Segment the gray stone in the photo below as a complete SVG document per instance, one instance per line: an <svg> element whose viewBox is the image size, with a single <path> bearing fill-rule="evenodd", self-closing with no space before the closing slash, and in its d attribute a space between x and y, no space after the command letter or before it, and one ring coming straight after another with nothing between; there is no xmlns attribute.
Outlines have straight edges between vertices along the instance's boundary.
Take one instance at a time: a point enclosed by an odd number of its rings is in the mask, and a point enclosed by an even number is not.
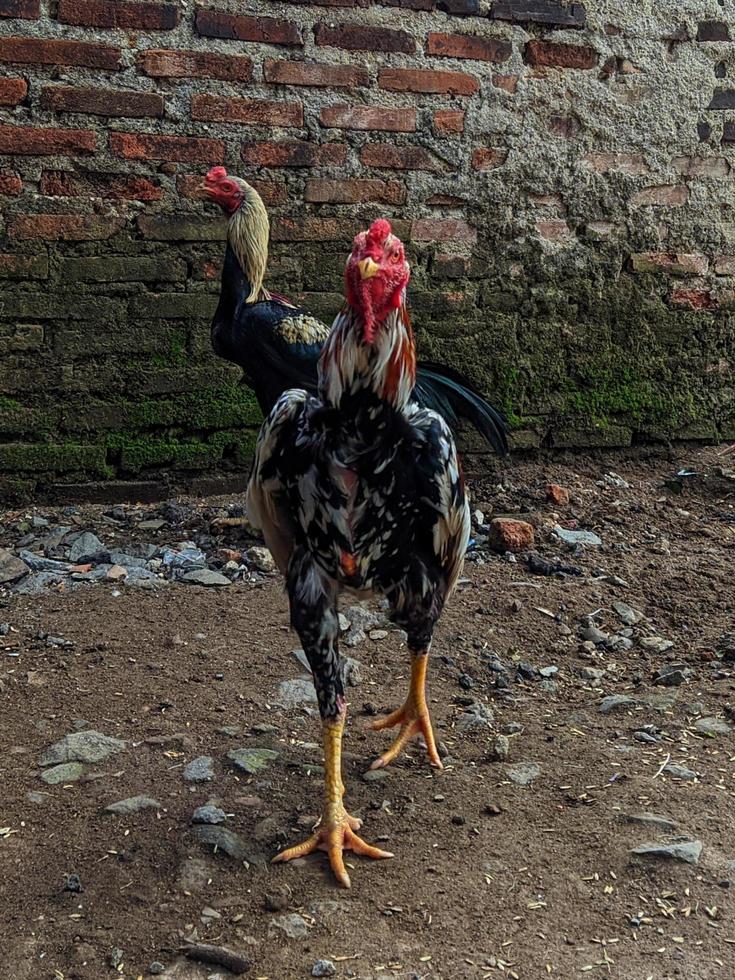
<svg viewBox="0 0 735 980"><path fill-rule="evenodd" d="M336 966L331 960L325 959L318 959L312 968L311 975L314 977L332 977L336 975Z"/></svg>
<svg viewBox="0 0 735 980"><path fill-rule="evenodd" d="M626 695L609 695L602 700L599 707L600 714L609 714L614 711L621 709L627 710L641 703L636 699Z"/></svg>
<svg viewBox="0 0 735 980"><path fill-rule="evenodd" d="M612 607L623 623L629 626L635 625L645 618L642 612L621 601L613 601Z"/></svg>
<svg viewBox="0 0 735 980"><path fill-rule="evenodd" d="M277 696L277 702L287 708L295 708L307 704L316 704L317 698L312 679L309 677L284 681L280 683Z"/></svg>
<svg viewBox="0 0 735 980"><path fill-rule="evenodd" d="M593 643L596 645L603 645L607 643L609 639L609 634L593 626L589 626L580 630L580 636L582 640Z"/></svg>
<svg viewBox="0 0 735 980"><path fill-rule="evenodd" d="M725 720L712 716L708 716L699 719L695 722L694 727L699 732L710 735L725 734L731 734L732 728Z"/></svg>
<svg viewBox="0 0 735 980"><path fill-rule="evenodd" d="M667 640L658 636L647 636L637 638L640 646L657 654L661 654L671 649L674 645L673 641Z"/></svg>
<svg viewBox="0 0 735 980"><path fill-rule="evenodd" d="M232 584L230 579L218 572L204 568L202 569L197 569L187 572L183 576L183 581L193 584L209 587L219 587L228 586Z"/></svg>
<svg viewBox="0 0 735 980"><path fill-rule="evenodd" d="M162 805L156 800L143 794L118 801L105 807L105 812L112 813L118 815L128 815L136 813L146 809L162 809Z"/></svg>
<svg viewBox="0 0 735 980"><path fill-rule="evenodd" d="M219 734L229 737L235 737L241 733L242 726L238 724L231 725L220 726L216 731Z"/></svg>
<svg viewBox="0 0 735 980"><path fill-rule="evenodd" d="M508 737L504 735L497 735L494 740L491 746L490 751L491 758L500 761L504 761L508 758L510 749L510 741Z"/></svg>
<svg viewBox="0 0 735 980"><path fill-rule="evenodd" d="M15 587L14 592L18 595L41 595L49 589L65 579L68 574L68 569L62 572L58 571L43 571L28 575L19 582ZM72 589L76 586L71 582L68 589Z"/></svg>
<svg viewBox="0 0 735 980"><path fill-rule="evenodd" d="M577 545L598 547L602 545L602 540L598 535L591 531L579 530L568 530L556 525L553 529L555 535L564 543L571 546L577 546Z"/></svg>
<svg viewBox="0 0 735 980"><path fill-rule="evenodd" d="M637 813L626 814L622 817L626 822L631 823L646 825L664 832L669 832L675 830L677 825L675 821L669 819L649 812L639 812Z"/></svg>
<svg viewBox="0 0 735 980"><path fill-rule="evenodd" d="M192 823L197 824L204 824L217 825L225 822L226 818L225 812L221 809L211 804L207 804L196 808L192 816Z"/></svg>
<svg viewBox="0 0 735 980"><path fill-rule="evenodd" d="M692 781L698 778L697 773L675 762L669 762L662 770L664 774L686 781Z"/></svg>
<svg viewBox="0 0 735 980"><path fill-rule="evenodd" d="M261 572L266 573L272 572L276 570L276 565L273 557L269 549L261 546L255 546L246 550L243 556L249 565Z"/></svg>
<svg viewBox="0 0 735 980"><path fill-rule="evenodd" d="M70 570L71 566L68 562L54 560L43 557L26 550L20 550L19 555L22 560L32 571L43 572L57 572L63 574L68 574Z"/></svg>
<svg viewBox="0 0 735 980"><path fill-rule="evenodd" d="M698 840L685 840L667 844L657 843L646 843L632 849L631 853L637 857L680 861L692 864L697 864L703 848L702 842Z"/></svg>
<svg viewBox="0 0 735 980"><path fill-rule="evenodd" d="M155 573L146 568L138 567L132 567L128 569L128 574L125 580L126 586L132 586L144 589L153 589L162 586L162 581Z"/></svg>
<svg viewBox="0 0 735 980"><path fill-rule="evenodd" d="M41 779L49 785L54 785L68 783L77 781L85 772L85 766L77 762L70 762L57 765L45 770L41 774Z"/></svg>
<svg viewBox="0 0 735 980"><path fill-rule="evenodd" d="M253 864L264 864L264 860L258 855L253 855L246 842L241 836L221 826L206 824L197 824L190 829L194 838L200 842L217 848L236 860L243 861Z"/></svg>
<svg viewBox="0 0 735 980"><path fill-rule="evenodd" d="M458 717L455 726L457 730L462 732L478 728L487 728L491 727L494 721L494 716L492 711L488 706L481 702L475 701Z"/></svg>
<svg viewBox="0 0 735 980"><path fill-rule="evenodd" d="M228 751L227 756L239 769L251 775L255 775L267 769L280 755L278 751L265 748L236 748Z"/></svg>
<svg viewBox="0 0 735 980"><path fill-rule="evenodd" d="M154 961L149 964L148 970L149 975L159 975L165 973L166 967L162 962L158 961Z"/></svg>
<svg viewBox="0 0 735 980"><path fill-rule="evenodd" d="M35 791L29 791L26 795L27 801L37 804L42 804L46 803L47 799L49 798L49 794L44 793Z"/></svg>
<svg viewBox="0 0 735 980"><path fill-rule="evenodd" d="M0 585L13 583L19 580L25 576L30 572L30 568L28 564L5 549L0 548Z"/></svg>
<svg viewBox="0 0 735 980"><path fill-rule="evenodd" d="M291 939L303 939L308 936L310 927L307 921L300 915L296 913L291 913L273 918L270 923L268 929L269 937L273 938L281 934Z"/></svg>
<svg viewBox="0 0 735 980"><path fill-rule="evenodd" d="M112 564L121 566L127 569L134 568L144 568L146 565L146 559L141 557L135 557L121 551L113 550L109 552L109 559Z"/></svg>
<svg viewBox="0 0 735 980"><path fill-rule="evenodd" d="M45 750L40 759L40 766L48 766L68 762L98 763L119 752L123 751L129 744L125 741L108 736L93 730L85 730L69 734Z"/></svg>
<svg viewBox="0 0 735 980"><path fill-rule="evenodd" d="M90 558L100 552L105 550L104 545L94 533L90 532L84 532L72 543L69 553L69 561L73 563L77 563L86 558Z"/></svg>
<svg viewBox="0 0 735 980"><path fill-rule="evenodd" d="M524 786L528 785L538 778L541 772L541 768L538 764L531 762L520 762L508 768L506 772L509 779L513 782L520 786Z"/></svg>
<svg viewBox="0 0 735 980"><path fill-rule="evenodd" d="M578 674L584 679L589 681L593 684L599 686L603 681L606 671L601 668L585 667L578 668Z"/></svg>
<svg viewBox="0 0 735 980"><path fill-rule="evenodd" d="M213 769L213 759L209 756L202 756L196 758L186 765L183 771L183 778L189 782L204 782L213 780L216 777Z"/></svg>
<svg viewBox="0 0 735 980"><path fill-rule="evenodd" d="M383 768L373 770L369 770L363 773L362 780L368 783L384 781L389 778L389 771Z"/></svg>

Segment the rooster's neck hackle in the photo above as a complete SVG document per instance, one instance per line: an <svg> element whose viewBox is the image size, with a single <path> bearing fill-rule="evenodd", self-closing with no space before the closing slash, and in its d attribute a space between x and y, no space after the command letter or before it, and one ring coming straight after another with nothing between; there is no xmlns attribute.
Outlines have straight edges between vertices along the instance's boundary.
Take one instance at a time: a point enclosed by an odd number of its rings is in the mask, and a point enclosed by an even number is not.
<svg viewBox="0 0 735 980"><path fill-rule="evenodd" d="M263 286L268 258L269 232L269 223L267 211L260 196L255 189L242 180L243 199L241 204L229 220L227 233L229 242L242 269L250 285L250 292L246 299L248 303L269 300L271 295Z"/></svg>
<svg viewBox="0 0 735 980"><path fill-rule="evenodd" d="M416 382L416 363L414 338L407 307L402 303L378 327L375 340L371 343L364 342L360 314L348 304L336 319L321 355L319 369L319 385L322 399L333 407L339 408L345 396L355 396L362 392L369 393L399 411L406 410Z"/></svg>

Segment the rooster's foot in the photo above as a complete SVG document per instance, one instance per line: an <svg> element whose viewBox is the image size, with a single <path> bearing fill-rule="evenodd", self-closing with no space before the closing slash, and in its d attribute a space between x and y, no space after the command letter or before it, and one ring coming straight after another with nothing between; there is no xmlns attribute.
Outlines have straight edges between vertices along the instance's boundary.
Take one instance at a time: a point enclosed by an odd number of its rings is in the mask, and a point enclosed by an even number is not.
<svg viewBox="0 0 735 980"><path fill-rule="evenodd" d="M394 761L411 739L422 734L425 743L430 764L437 769L443 768L436 746L431 720L428 709L424 704L421 708L410 695L404 705L386 717L372 723L372 730L380 731L400 725L400 731L392 746L376 759L371 765L371 769L383 768Z"/></svg>
<svg viewBox="0 0 735 980"><path fill-rule="evenodd" d="M362 821L349 815L341 804L336 807L330 807L323 816L320 824L316 830L306 841L282 851L271 860L275 862L284 862L310 854L317 850L327 851L331 867L339 883L344 887L348 888L352 885L343 860L343 851L350 850L357 854L376 859L391 858L393 854L370 845L354 832L362 826Z"/></svg>

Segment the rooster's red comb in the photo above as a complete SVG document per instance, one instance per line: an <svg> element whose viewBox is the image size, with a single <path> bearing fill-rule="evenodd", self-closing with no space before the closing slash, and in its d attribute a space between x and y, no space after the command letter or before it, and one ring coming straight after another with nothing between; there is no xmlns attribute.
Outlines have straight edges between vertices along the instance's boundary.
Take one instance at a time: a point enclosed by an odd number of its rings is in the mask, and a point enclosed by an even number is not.
<svg viewBox="0 0 735 980"><path fill-rule="evenodd" d="M382 245L391 234L392 232L391 226L388 220L382 218L374 221L370 227L367 234L367 243L371 245Z"/></svg>
<svg viewBox="0 0 735 980"><path fill-rule="evenodd" d="M228 176L227 175L226 167L218 166L214 166L207 173L205 179L208 183L216 183Z"/></svg>

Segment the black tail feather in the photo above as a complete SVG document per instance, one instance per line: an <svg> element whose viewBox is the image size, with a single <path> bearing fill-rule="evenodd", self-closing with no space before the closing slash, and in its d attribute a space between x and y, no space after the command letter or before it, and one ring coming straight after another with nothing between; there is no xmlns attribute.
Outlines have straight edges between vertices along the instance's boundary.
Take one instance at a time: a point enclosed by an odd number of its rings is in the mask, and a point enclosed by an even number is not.
<svg viewBox="0 0 735 980"><path fill-rule="evenodd" d="M476 428L493 450L500 455L505 455L508 450L507 436L509 431L508 424L503 414L487 402L471 382L459 372L432 362L420 362L417 367L417 376L415 396L422 406L438 411L451 425L461 419L468 421Z"/></svg>

